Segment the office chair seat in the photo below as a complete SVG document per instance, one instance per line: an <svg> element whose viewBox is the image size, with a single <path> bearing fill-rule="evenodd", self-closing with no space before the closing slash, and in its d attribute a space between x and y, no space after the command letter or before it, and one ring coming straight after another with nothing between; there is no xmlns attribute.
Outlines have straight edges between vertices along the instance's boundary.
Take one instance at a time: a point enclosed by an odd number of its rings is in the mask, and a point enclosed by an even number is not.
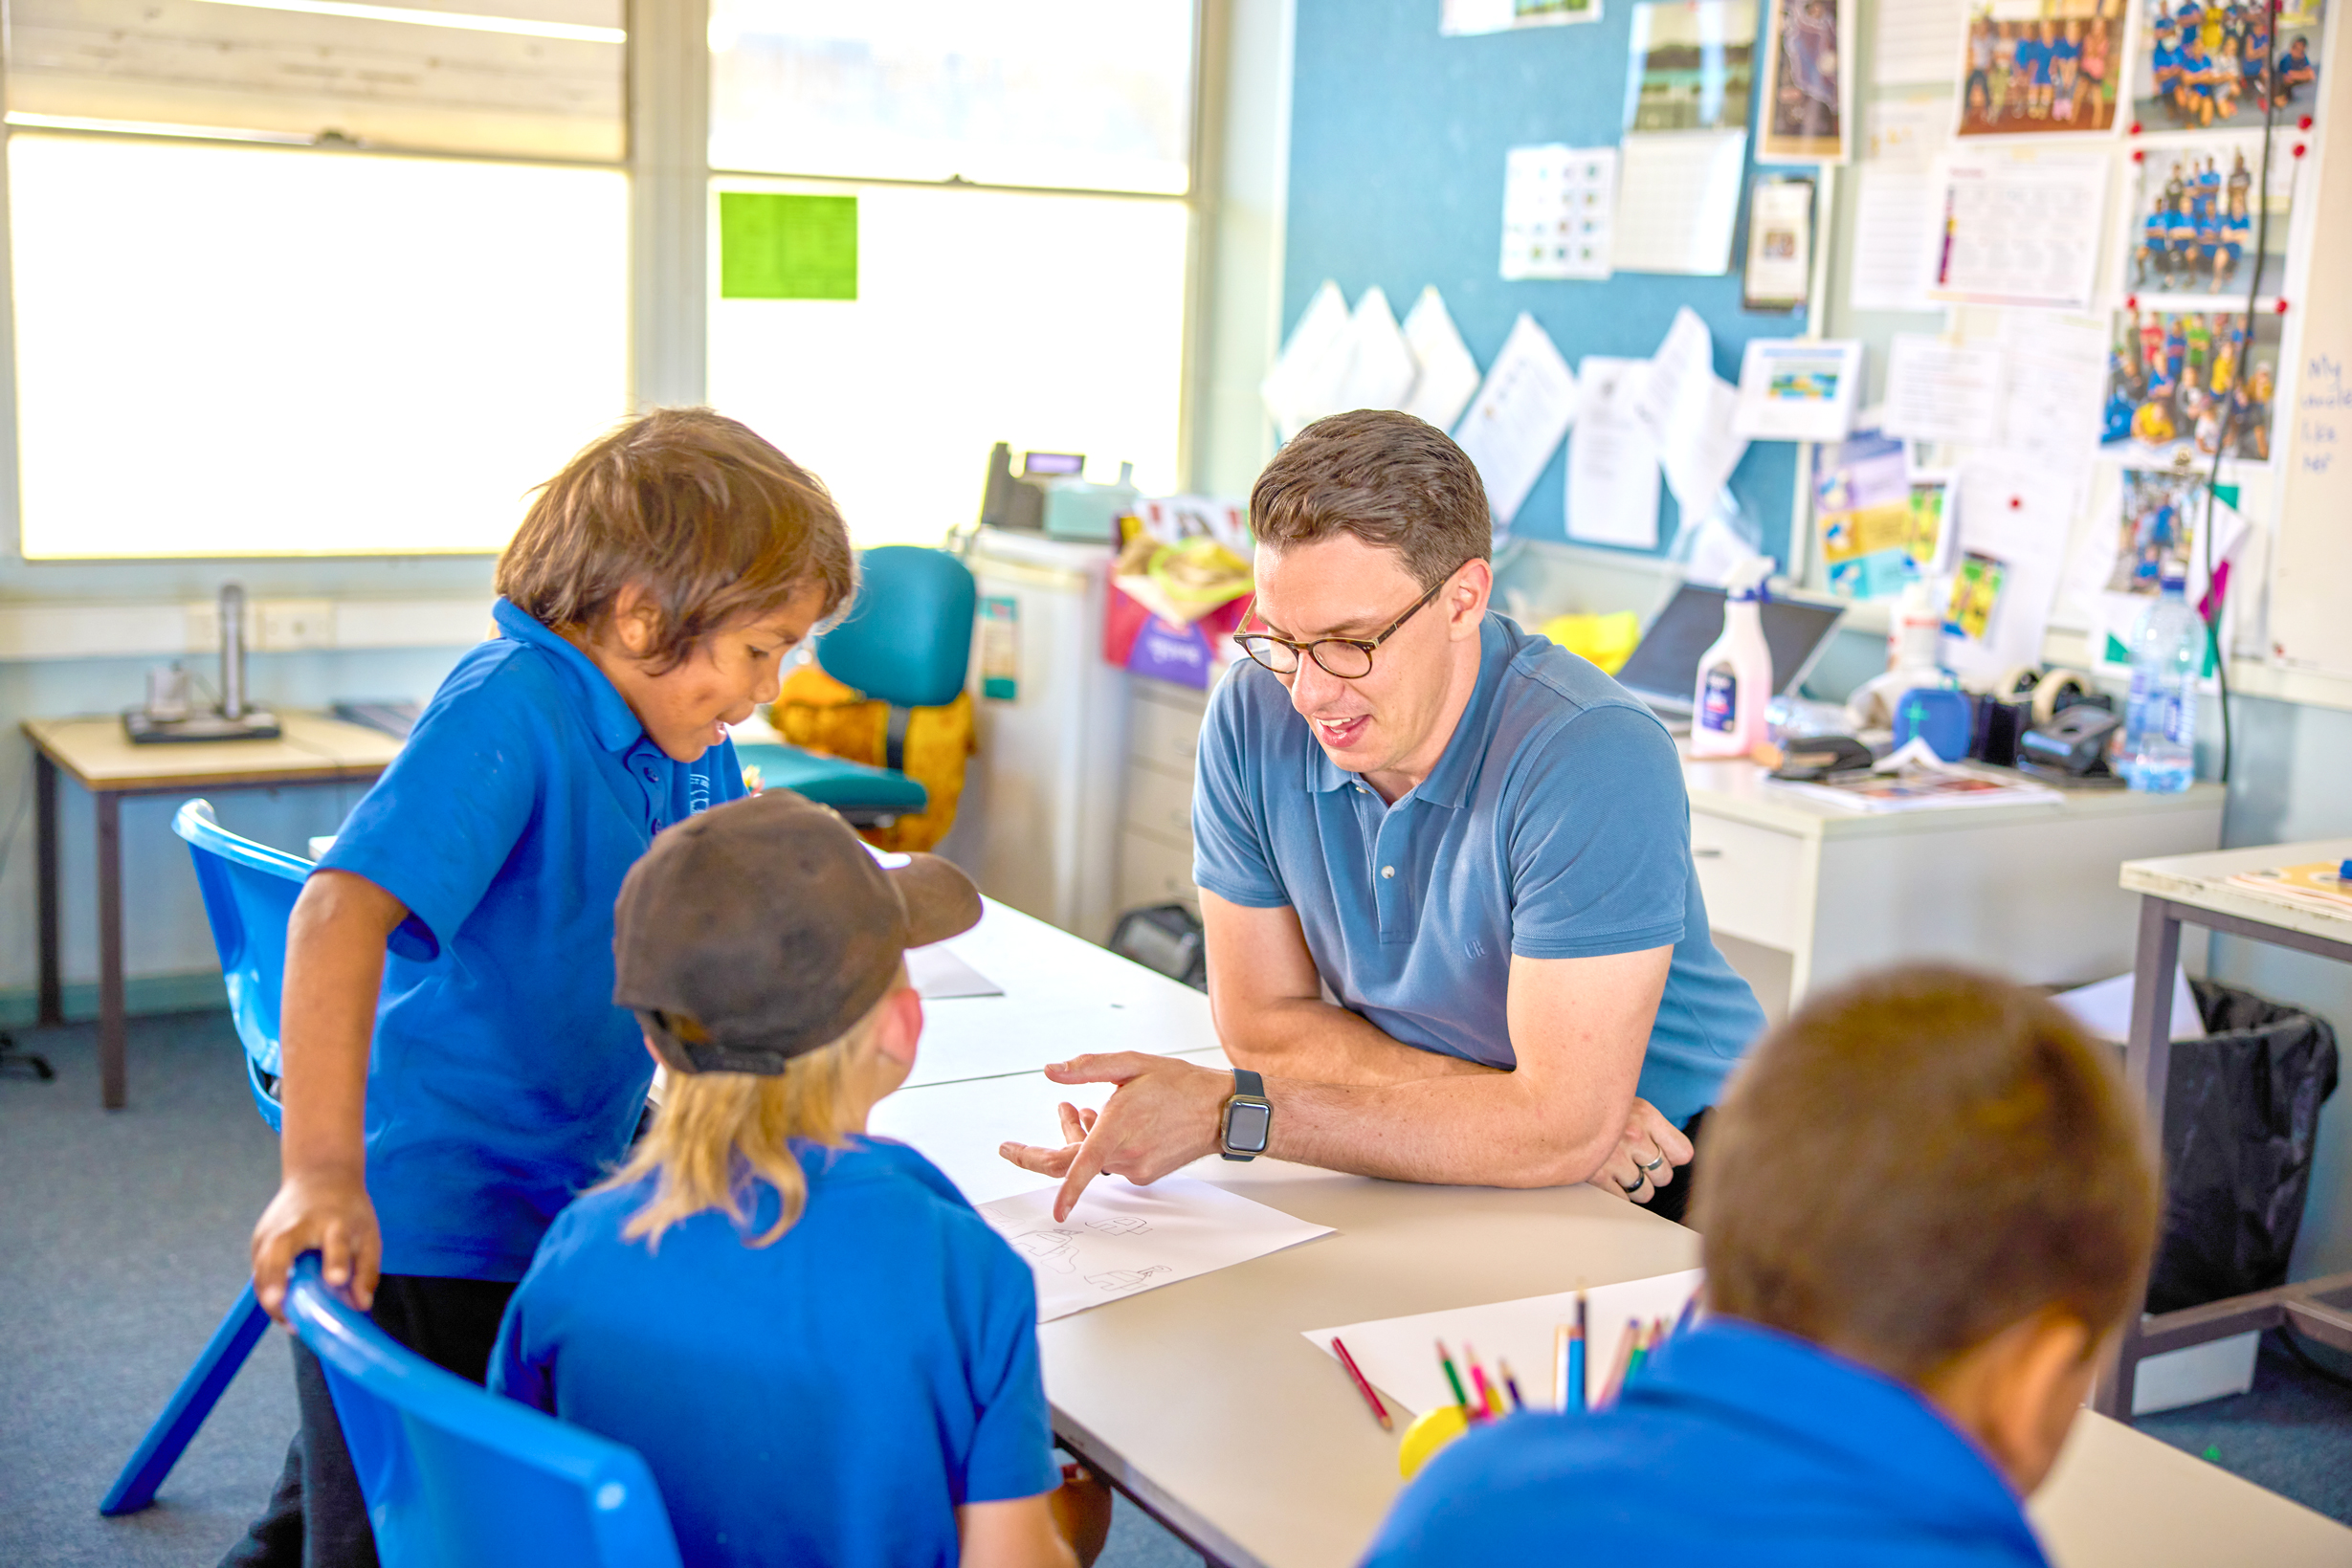
<svg viewBox="0 0 2352 1568"><path fill-rule="evenodd" d="M743 766L759 770L762 787L788 789L837 810L854 822L875 821L920 813L927 807L928 792L921 784L905 774L779 744L738 744L737 754Z"/></svg>

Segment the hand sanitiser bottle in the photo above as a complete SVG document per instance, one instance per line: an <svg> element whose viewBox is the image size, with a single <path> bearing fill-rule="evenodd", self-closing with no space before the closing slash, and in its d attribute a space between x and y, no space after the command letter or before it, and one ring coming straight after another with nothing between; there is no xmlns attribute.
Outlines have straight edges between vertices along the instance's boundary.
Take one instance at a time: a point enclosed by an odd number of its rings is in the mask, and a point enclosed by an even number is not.
<svg viewBox="0 0 2352 1568"><path fill-rule="evenodd" d="M1760 603L1773 562L1758 556L1736 570L1728 583L1722 633L1699 659L1689 752L1694 757L1742 756L1768 740L1767 709L1772 696L1773 673L1770 651L1761 626Z"/></svg>

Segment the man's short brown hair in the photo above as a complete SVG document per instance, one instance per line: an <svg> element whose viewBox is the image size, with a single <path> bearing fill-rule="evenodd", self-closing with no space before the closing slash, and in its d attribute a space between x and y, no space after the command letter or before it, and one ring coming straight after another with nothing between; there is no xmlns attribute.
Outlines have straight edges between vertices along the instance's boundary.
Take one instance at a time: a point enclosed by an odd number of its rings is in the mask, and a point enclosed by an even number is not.
<svg viewBox="0 0 2352 1568"><path fill-rule="evenodd" d="M1760 1044L1708 1118L1691 1223L1703 1233L1708 1297L1713 1309L1802 1336L1914 1384L2013 1324L2053 1307L2082 1323L2096 1339L2141 1303L2159 1220L2159 1182L2144 1121L2109 1053L2040 994L1983 975L1935 965L1889 970L1808 1003Z"/></svg>
<svg viewBox="0 0 2352 1568"><path fill-rule="evenodd" d="M593 631L610 616L622 587L633 584L648 595L658 621L645 660L656 671L677 666L705 637L726 627L772 613L809 586L822 591L822 616L835 613L856 591L856 566L844 521L823 484L746 426L707 409L661 409L628 421L590 444L542 488L497 567L496 591L557 629Z"/></svg>
<svg viewBox="0 0 2352 1568"><path fill-rule="evenodd" d="M1252 491L1251 524L1258 543L1276 548L1318 541L1340 533L1401 553L1407 571L1426 589L1432 589L1467 561L1491 557L1492 530L1488 501L1476 467L1444 431L1411 415L1390 410L1361 409L1316 420L1289 441L1260 474Z"/></svg>

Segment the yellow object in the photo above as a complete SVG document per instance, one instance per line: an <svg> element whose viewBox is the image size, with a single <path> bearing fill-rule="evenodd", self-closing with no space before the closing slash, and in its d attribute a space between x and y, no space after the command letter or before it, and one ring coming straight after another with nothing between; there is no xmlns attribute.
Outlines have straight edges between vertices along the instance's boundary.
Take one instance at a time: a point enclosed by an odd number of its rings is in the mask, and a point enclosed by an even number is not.
<svg viewBox="0 0 2352 1568"><path fill-rule="evenodd" d="M1417 1417L1407 1428L1400 1443L1399 1465L1401 1475L1409 1481L1439 1450L1468 1431L1468 1418L1462 1407L1455 1404L1441 1404Z"/></svg>
<svg viewBox="0 0 2352 1568"><path fill-rule="evenodd" d="M912 708L902 748L903 772L925 786L929 803L923 813L900 816L890 827L861 829L862 836L877 848L898 853L929 850L944 838L954 824L967 758L976 751L971 697L963 692L947 706ZM886 766L889 705L844 685L811 662L788 674L778 699L769 709L770 722L788 743L807 750L874 766Z"/></svg>
<svg viewBox="0 0 2352 1568"><path fill-rule="evenodd" d="M1554 617L1541 626L1540 633L1573 653L1586 658L1607 674L1613 674L1626 663L1640 638L1639 619L1631 611L1606 614L1565 614Z"/></svg>

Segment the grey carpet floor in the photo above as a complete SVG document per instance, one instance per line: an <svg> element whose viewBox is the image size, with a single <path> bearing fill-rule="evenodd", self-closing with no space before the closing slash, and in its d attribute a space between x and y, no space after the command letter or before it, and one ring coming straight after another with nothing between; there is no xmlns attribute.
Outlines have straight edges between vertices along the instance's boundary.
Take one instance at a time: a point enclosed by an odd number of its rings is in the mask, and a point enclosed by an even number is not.
<svg viewBox="0 0 2352 1568"><path fill-rule="evenodd" d="M271 1333L228 1391L147 1512L101 1520L96 1504L242 1285L249 1226L276 1184L276 1140L254 1114L238 1068L234 1036L224 1012L134 1020L130 1045L130 1107L111 1115L98 1110L93 1031L87 1025L19 1033L21 1043L49 1056L59 1075L52 1084L0 1075L0 1563L11 1568L209 1568L238 1536L275 1480L296 1420L283 1338ZM2330 1514L2352 1523L2352 1390L2321 1380L2267 1345L2252 1394L2141 1421L2142 1429ZM1100 1568L1182 1568L1199 1558L1123 1502Z"/></svg>

